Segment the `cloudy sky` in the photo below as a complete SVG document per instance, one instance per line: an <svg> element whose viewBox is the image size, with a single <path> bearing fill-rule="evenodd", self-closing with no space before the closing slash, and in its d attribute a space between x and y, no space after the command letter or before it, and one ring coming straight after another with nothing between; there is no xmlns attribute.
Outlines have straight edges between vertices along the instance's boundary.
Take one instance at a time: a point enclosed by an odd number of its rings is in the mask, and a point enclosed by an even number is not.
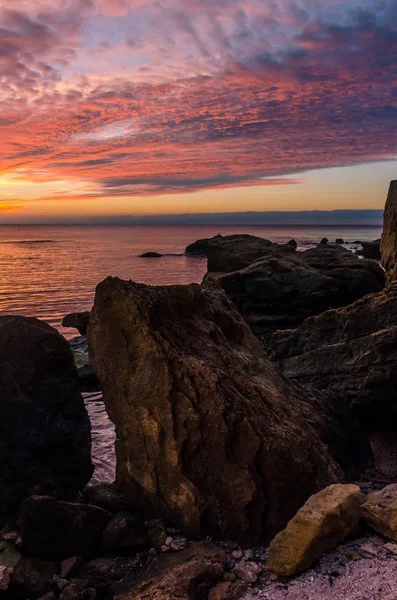
<svg viewBox="0 0 397 600"><path fill-rule="evenodd" d="M387 0L0 0L0 222L29 218L73 216L262 210L285 210L382 207L390 180L397 177L397 1Z"/></svg>

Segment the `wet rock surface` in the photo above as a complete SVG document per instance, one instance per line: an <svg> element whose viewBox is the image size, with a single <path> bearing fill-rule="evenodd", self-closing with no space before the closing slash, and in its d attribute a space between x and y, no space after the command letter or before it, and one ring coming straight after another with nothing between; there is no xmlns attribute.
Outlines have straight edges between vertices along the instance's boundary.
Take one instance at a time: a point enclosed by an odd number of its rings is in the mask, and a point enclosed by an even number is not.
<svg viewBox="0 0 397 600"><path fill-rule="evenodd" d="M2 467L0 471L0 522L12 517L18 510L21 499L33 493L56 493L64 497L71 497L89 481L93 470L90 453L91 446L90 425L87 413L80 393L77 375L68 343L59 333L47 324L32 318L1 316L0 321L0 387L2 391L0 407L0 451Z"/></svg>
<svg viewBox="0 0 397 600"><path fill-rule="evenodd" d="M187 532L252 541L262 535L271 536L283 527L308 496L340 478L343 473L330 452L347 466L351 460L348 449L361 447L354 433L350 442L344 419L336 417L327 399L288 384L265 357L263 348L223 292L204 291L199 285L154 287L108 278L98 286L89 329L89 341L94 366L103 387L105 404L117 431L117 482L129 502L144 510L150 508Z"/></svg>

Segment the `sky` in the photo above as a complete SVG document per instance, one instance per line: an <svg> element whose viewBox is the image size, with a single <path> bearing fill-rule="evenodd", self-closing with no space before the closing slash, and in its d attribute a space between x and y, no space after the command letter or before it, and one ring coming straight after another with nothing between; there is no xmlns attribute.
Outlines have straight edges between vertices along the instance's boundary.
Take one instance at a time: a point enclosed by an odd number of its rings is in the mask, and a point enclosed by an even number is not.
<svg viewBox="0 0 397 600"><path fill-rule="evenodd" d="M0 223L139 215L255 211L282 211L383 208L390 180L397 178L397 1L389 0L0 0Z"/></svg>

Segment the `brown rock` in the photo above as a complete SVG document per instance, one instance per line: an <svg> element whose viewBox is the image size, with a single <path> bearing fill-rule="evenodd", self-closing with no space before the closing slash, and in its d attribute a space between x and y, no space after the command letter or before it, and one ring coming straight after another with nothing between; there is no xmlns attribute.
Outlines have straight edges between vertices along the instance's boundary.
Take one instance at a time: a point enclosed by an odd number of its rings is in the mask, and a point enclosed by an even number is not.
<svg viewBox="0 0 397 600"><path fill-rule="evenodd" d="M384 212L384 219L383 232L381 240L381 250L382 262L387 274L387 278L389 282L395 280L397 275L397 180L391 182Z"/></svg>
<svg viewBox="0 0 397 600"><path fill-rule="evenodd" d="M278 364L285 375L297 382L307 384L315 388L332 392L344 403L352 408L369 429L390 429L394 432L397 422L397 404L395 400L395 391L397 387L397 284L383 292L367 296L345 308L327 311L316 317L308 319L296 330L275 332L268 345L269 356Z"/></svg>
<svg viewBox="0 0 397 600"><path fill-rule="evenodd" d="M222 582L214 587L209 593L208 600L238 600L242 599L245 594L247 590L247 586L238 581L237 583L231 582Z"/></svg>
<svg viewBox="0 0 397 600"><path fill-rule="evenodd" d="M154 287L108 278L98 286L89 329L89 343L94 366L102 384L107 411L117 428L117 482L127 499L146 511L150 506L158 515L195 534L219 536L240 541L255 541L263 534L268 537L282 528L310 494L339 479L343 475L326 445L349 462L347 448L353 447L356 441L348 440L346 425L334 416L326 398L288 384L265 357L263 348L223 293L203 290L199 285Z"/></svg>
<svg viewBox="0 0 397 600"><path fill-rule="evenodd" d="M169 568L160 574L145 580L131 591L126 593L117 594L118 600L191 600L199 587L216 584L222 577L225 569L225 554L223 550L209 543L191 544L189 549L176 554L170 555Z"/></svg>
<svg viewBox="0 0 397 600"><path fill-rule="evenodd" d="M365 503L362 507L362 515L367 524L373 529L393 541L397 543L397 484L391 484L380 491L369 494Z"/></svg>
<svg viewBox="0 0 397 600"><path fill-rule="evenodd" d="M290 576L310 567L312 563L324 553L333 549L351 534L358 524L360 518L361 496L360 488L354 485L347 485L338 484L332 485L311 497L288 524L286 528L278 534L270 544L267 570L280 576Z"/></svg>
<svg viewBox="0 0 397 600"><path fill-rule="evenodd" d="M83 562L82 557L75 556L70 558L63 560L61 564L61 577L67 579L76 575L81 567Z"/></svg>
<svg viewBox="0 0 397 600"><path fill-rule="evenodd" d="M84 336L87 334L87 330L89 323L90 315L90 311L81 312L73 313L69 314L64 317L62 322L62 326L66 328L74 328L79 331L80 335Z"/></svg>

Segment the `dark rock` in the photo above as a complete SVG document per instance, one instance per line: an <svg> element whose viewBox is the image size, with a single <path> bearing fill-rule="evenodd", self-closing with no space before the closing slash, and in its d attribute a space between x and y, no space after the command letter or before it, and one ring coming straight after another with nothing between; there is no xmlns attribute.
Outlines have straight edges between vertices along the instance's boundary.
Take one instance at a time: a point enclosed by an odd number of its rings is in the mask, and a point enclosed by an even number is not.
<svg viewBox="0 0 397 600"><path fill-rule="evenodd" d="M24 557L15 569L12 575L12 586L13 598L22 600L38 598L48 591L50 591L48 587L50 581L55 575L58 565L54 562L44 562L37 559Z"/></svg>
<svg viewBox="0 0 397 600"><path fill-rule="evenodd" d="M82 312L73 313L69 314L64 317L62 322L62 326L66 328L76 328L81 336L86 336L90 317L90 311L86 311Z"/></svg>
<svg viewBox="0 0 397 600"><path fill-rule="evenodd" d="M1 391L0 416L0 451L1 459L0 480L0 523L17 512L22 499L32 493L53 493L66 498L71 497L89 481L93 471L90 454L91 448L90 423L80 391L76 370L68 343L55 329L37 319L3 315L0 319L0 387Z"/></svg>
<svg viewBox="0 0 397 600"><path fill-rule="evenodd" d="M294 248L295 250L297 247L297 242L293 239L292 239L286 244Z"/></svg>
<svg viewBox="0 0 397 600"><path fill-rule="evenodd" d="M386 269L388 281L392 281L396 279L397 275L397 180L391 182L384 212L384 220L383 231L381 241L381 249L382 263L385 269Z"/></svg>
<svg viewBox="0 0 397 600"><path fill-rule="evenodd" d="M380 246L381 240L380 239L370 242L361 242L362 250L359 251L359 254L363 256L364 258L368 259L381 260L381 255Z"/></svg>
<svg viewBox="0 0 397 600"><path fill-rule="evenodd" d="M228 537L237 541L256 541L262 534L270 536L281 528L312 493L339 479L343 475L326 445L349 461L349 449L355 442L347 434L345 424L333 415L326 398L288 384L265 357L263 348L223 293L204 290L199 285L154 287L108 278L98 286L89 332L89 344L94 367L101 381L106 408L117 430L117 482L127 498L139 508L167 516L167 520L194 534Z"/></svg>
<svg viewBox="0 0 397 600"><path fill-rule="evenodd" d="M9 543L5 541L0 541L0 567L6 567L10 569L15 569L19 563L22 557L18 549L14 545Z"/></svg>
<svg viewBox="0 0 397 600"><path fill-rule="evenodd" d="M320 245L327 245L328 243L328 239L326 238L322 238L320 242Z"/></svg>
<svg viewBox="0 0 397 600"><path fill-rule="evenodd" d="M96 556L101 551L102 534L111 518L110 514L102 509L89 505L61 502L49 497L41 496L33 496L23 501L21 507L20 526L23 548L26 553L45 560L51 558L57 560L62 560L76 555L84 558Z"/></svg>
<svg viewBox="0 0 397 600"><path fill-rule="evenodd" d="M185 250L185 253L189 255L206 256L208 255L208 250L211 245L215 245L225 238L220 234L219 234L211 238L207 238L198 240L189 245Z"/></svg>
<svg viewBox="0 0 397 600"><path fill-rule="evenodd" d="M86 501L107 511L114 514L128 510L128 504L120 492L115 484L110 484L101 482L95 484L86 486L83 491Z"/></svg>
<svg viewBox="0 0 397 600"><path fill-rule="evenodd" d="M126 583L116 594L117 600L169 600L173 599L184 600L207 598L211 588L221 580L225 570L225 552L213 544L207 543L192 544L188 549L176 554L169 555L153 568L154 574L150 576L150 572L141 582L133 584L128 589ZM127 588L123 593L122 588Z"/></svg>
<svg viewBox="0 0 397 600"><path fill-rule="evenodd" d="M159 258L163 256L162 254L155 252L147 252L140 255L140 258Z"/></svg>
<svg viewBox="0 0 397 600"><path fill-rule="evenodd" d="M363 261L341 246L322 245L306 251L288 255L279 251L275 253L272 246L273 255L258 260L242 270L222 275L207 273L202 283L207 287L220 286L237 307L255 333L261 334L287 328L295 327L308 317L322 312L330 308L346 305L369 293L379 291L384 287L385 278L382 268L374 261Z"/></svg>
<svg viewBox="0 0 397 600"><path fill-rule="evenodd" d="M240 582L222 582L217 585L210 591L208 599L211 600L238 600L242 599L245 595L247 591L247 585Z"/></svg>
<svg viewBox="0 0 397 600"><path fill-rule="evenodd" d="M77 574L83 563L83 558L79 556L76 556L63 560L61 564L61 577L67 579L73 577Z"/></svg>
<svg viewBox="0 0 397 600"><path fill-rule="evenodd" d="M335 241L336 244L344 244L344 240L341 238L337 238Z"/></svg>
<svg viewBox="0 0 397 600"><path fill-rule="evenodd" d="M246 267L256 260L266 255L272 254L280 246L274 245L268 240L254 236L237 234L224 237L218 243L210 245L208 251L208 260L207 267L209 272L226 273L232 272ZM287 244L281 247L283 252L293 254L295 249Z"/></svg>
<svg viewBox="0 0 397 600"><path fill-rule="evenodd" d="M115 516L108 524L103 534L103 549L108 552L117 551L125 551L136 550L145 546L146 538L141 518L136 515L123 512Z"/></svg>
<svg viewBox="0 0 397 600"><path fill-rule="evenodd" d="M296 330L275 333L270 342L268 348L271 358L277 362L286 376L298 382L308 384L318 389L330 391L353 409L370 430L383 429L395 431L397 424L397 404L394 399L397 386L397 285L392 285L389 290L367 296L344 308L329 311L307 320Z"/></svg>

